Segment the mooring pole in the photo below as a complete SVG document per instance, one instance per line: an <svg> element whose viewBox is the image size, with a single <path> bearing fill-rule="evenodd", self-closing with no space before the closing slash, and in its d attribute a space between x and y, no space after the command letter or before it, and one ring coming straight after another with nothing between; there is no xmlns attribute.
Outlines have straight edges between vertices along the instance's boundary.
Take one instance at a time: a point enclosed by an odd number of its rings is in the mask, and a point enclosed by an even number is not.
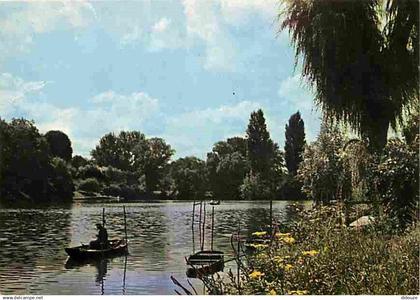
<svg viewBox="0 0 420 300"><path fill-rule="evenodd" d="M201 227L202 223L202 199L200 202L199 220L199 244L201 248L202 242L202 231Z"/></svg>
<svg viewBox="0 0 420 300"><path fill-rule="evenodd" d="M212 221L211 236L211 249L213 252L213 244L214 228L214 206L212 206Z"/></svg>
<svg viewBox="0 0 420 300"><path fill-rule="evenodd" d="M125 205L123 205L124 219L124 223L125 239L126 243L128 244L127 232L127 228L126 215Z"/></svg>
<svg viewBox="0 0 420 300"><path fill-rule="evenodd" d="M103 208L102 215L102 224L104 228L105 226L105 208Z"/></svg>
<svg viewBox="0 0 420 300"><path fill-rule="evenodd" d="M193 253L195 253L195 243L194 232L194 228L195 212L195 208L196 204L194 199L193 205L192 220L191 228L192 232L192 239L193 249Z"/></svg>
<svg viewBox="0 0 420 300"><path fill-rule="evenodd" d="M240 258L241 257L240 254L240 221L239 219L238 226L238 231L237 238L238 236L237 247L237 272L238 290L238 294L241 295L241 291L240 274L240 263L241 265Z"/></svg>
<svg viewBox="0 0 420 300"><path fill-rule="evenodd" d="M202 232L203 230L202 235L202 244L201 249L203 252L205 240L205 232L206 216L206 202L204 202L203 219Z"/></svg>

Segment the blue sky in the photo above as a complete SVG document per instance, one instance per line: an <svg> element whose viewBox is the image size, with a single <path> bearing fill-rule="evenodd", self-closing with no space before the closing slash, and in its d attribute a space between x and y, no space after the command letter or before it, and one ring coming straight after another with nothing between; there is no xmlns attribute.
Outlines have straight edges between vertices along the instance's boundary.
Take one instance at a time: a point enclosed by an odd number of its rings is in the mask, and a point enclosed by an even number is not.
<svg viewBox="0 0 420 300"><path fill-rule="evenodd" d="M34 120L41 132L57 129L67 133L72 141L74 153L86 156L104 134L111 131L139 130L149 136L163 137L176 151L176 157L195 155L203 159L215 142L236 135L244 135L251 111L263 108L272 139L284 147L284 127L290 115L299 110L305 122L307 139L313 141L319 130L319 113L313 105L313 97L294 67L294 55L287 32L278 33L276 14L280 10L276 0L184 0L184 1L74 2L0 3L0 117L9 120L14 117L23 117Z"/></svg>

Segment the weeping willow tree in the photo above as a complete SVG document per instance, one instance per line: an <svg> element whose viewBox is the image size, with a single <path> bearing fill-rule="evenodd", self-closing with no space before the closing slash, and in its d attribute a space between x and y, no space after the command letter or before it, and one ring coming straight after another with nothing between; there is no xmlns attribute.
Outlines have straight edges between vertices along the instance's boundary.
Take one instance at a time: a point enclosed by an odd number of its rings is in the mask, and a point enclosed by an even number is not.
<svg viewBox="0 0 420 300"><path fill-rule="evenodd" d="M388 129L390 125L394 128L403 121L405 112L418 104L419 94L418 90L419 70L419 42L418 38L419 22L419 0L285 0L284 9L278 17L283 20L280 29L289 31L296 55L296 64L302 62L302 74L314 89L316 104L321 107L326 117L333 121L345 123L367 140L371 151L382 150L386 143Z"/></svg>

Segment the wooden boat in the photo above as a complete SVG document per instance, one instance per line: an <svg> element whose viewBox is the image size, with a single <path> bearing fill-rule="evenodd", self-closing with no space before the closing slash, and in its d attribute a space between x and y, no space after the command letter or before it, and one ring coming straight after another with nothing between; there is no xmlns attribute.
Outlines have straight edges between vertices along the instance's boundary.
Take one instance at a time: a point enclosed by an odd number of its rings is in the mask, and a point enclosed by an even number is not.
<svg viewBox="0 0 420 300"><path fill-rule="evenodd" d="M220 204L220 200L212 200L208 203L211 205L219 205Z"/></svg>
<svg viewBox="0 0 420 300"><path fill-rule="evenodd" d="M191 255L186 259L188 267L186 273L187 277L192 278L200 278L204 276L213 274L220 271L223 271L224 267L224 255L222 251L203 250Z"/></svg>
<svg viewBox="0 0 420 300"><path fill-rule="evenodd" d="M83 245L76 247L65 248L66 253L74 260L78 260L79 261L83 260L96 259L100 259L114 256L123 255L128 253L128 245L125 239L114 239L109 241L110 243L110 247L105 249L91 249L89 245Z"/></svg>

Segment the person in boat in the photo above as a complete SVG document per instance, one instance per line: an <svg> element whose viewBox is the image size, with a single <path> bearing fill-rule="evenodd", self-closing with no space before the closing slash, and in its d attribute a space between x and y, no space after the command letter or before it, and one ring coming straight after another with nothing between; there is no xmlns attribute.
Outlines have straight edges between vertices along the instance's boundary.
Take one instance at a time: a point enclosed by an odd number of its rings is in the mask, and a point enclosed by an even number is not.
<svg viewBox="0 0 420 300"><path fill-rule="evenodd" d="M95 225L98 230L97 239L93 241L90 242L90 247L93 249L105 249L109 247L109 243L107 230L106 229L102 224L99 223Z"/></svg>

